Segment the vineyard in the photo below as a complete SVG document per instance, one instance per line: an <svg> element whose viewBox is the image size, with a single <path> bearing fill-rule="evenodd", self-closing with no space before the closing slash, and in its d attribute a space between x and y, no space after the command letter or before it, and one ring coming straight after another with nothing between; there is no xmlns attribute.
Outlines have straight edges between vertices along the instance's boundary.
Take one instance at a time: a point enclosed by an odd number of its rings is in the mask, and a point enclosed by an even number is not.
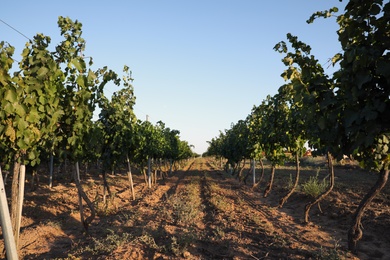
<svg viewBox="0 0 390 260"><path fill-rule="evenodd" d="M376 200L363 222L366 234L361 243L361 249L358 256L351 255L347 249L346 232L351 216L366 188L365 183L372 183L371 174L361 170L356 171L349 165L336 167L337 184L331 196L321 203L322 214L316 206L310 216L311 224L304 224L303 217L304 205L312 199L302 189L292 196L284 208L278 209L278 201L284 194L288 185L289 176L294 173L294 166L285 166L280 168L275 183L274 193L267 198L262 197L265 182L253 192L252 185L245 185L219 168L219 162L209 158L198 158L184 163L182 168L164 179L160 178L152 189L148 189L140 173L134 173L136 200L132 200L125 169L120 173L107 177L113 195L105 206L102 202L103 186L102 179L88 173L82 172L84 188L89 197L93 198L98 215L85 235L78 210L77 191L73 182L54 183L53 188L42 186L39 190L27 192L20 239L21 257L25 259L222 259L385 259L390 253L389 221L390 209L388 204L390 193L388 189ZM310 176L321 167L319 178L326 177L325 159L322 159L321 164L309 162L303 169L302 183L307 182ZM271 164L265 163L266 177L270 174ZM381 206L382 211L376 210ZM247 165L245 171L250 170Z"/></svg>
<svg viewBox="0 0 390 260"><path fill-rule="evenodd" d="M50 36L38 34L27 42L19 60L14 59L15 48L7 42L0 42L0 217L4 258L11 259L181 259L387 259L390 255L388 230L389 218L389 192L387 185L390 167L390 3L379 0L350 0L341 15L336 7L314 13L307 21L308 25L319 19L336 19L341 51L329 59L328 64L336 70L329 74L311 52L311 47L289 32L286 40L275 44L274 50L279 53L286 68L281 75L285 81L274 96L269 95L246 116L210 140L208 150L201 156L193 152L191 143L181 139L179 130L169 128L162 120L154 123L141 120L134 113L135 98L131 69L125 64L121 76L107 67L95 68L92 57L84 57L86 42L82 37L82 24L67 17L58 17L58 25L62 41L53 46ZM110 84L121 88L108 97L104 93Z"/></svg>

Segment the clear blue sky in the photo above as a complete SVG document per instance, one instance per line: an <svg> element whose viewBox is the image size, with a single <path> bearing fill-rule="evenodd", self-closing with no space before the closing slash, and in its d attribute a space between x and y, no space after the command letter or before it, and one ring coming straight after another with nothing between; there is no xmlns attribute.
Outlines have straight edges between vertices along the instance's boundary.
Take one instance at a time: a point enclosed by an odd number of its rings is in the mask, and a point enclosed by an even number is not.
<svg viewBox="0 0 390 260"><path fill-rule="evenodd" d="M274 45L282 40L286 40L286 34L290 32L312 46L312 52L322 64L326 64L328 59L341 50L336 34L337 26L335 19L319 20L309 26L306 21L312 13L338 6L342 13L345 2L341 3L337 0L286 0L272 1L250 0L171 0L137 1L133 0L121 1L52 1L3 1L0 18L27 36L31 38L37 33L42 33L51 37L53 46L61 40L57 24L58 16L67 16L74 20L79 20L83 25L83 36L87 43L85 55L92 56L96 67L107 66L118 73L122 72L123 65L128 65L133 73L136 100L135 113L139 119L144 120L148 114L151 122L163 121L168 128L180 130L182 139L195 146L195 152L202 153L207 149L207 142L239 120L247 117L254 105L259 105L268 94L273 95L284 82L280 75L285 68L281 61L282 56L273 50ZM19 58L23 47L27 39L0 22L0 41L6 41L16 47L15 59ZM108 97L119 88L111 84L105 91Z"/></svg>

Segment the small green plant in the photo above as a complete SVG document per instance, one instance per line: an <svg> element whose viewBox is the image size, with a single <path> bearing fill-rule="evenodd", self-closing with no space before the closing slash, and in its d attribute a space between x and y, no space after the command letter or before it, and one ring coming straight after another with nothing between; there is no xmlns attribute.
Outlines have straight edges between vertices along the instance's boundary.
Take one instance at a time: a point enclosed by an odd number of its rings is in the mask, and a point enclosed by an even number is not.
<svg viewBox="0 0 390 260"><path fill-rule="evenodd" d="M225 212L231 209L231 204L229 204L226 200L226 198L220 195L216 194L210 200L211 203L213 204L215 208L223 212Z"/></svg>
<svg viewBox="0 0 390 260"><path fill-rule="evenodd" d="M101 255L105 255L109 254L116 249L126 243L129 243L133 238L131 234L127 233L118 234L118 233L112 230L108 229L108 233L106 237L102 238L92 238L92 240L90 244L84 248L83 252L89 253L95 256Z"/></svg>
<svg viewBox="0 0 390 260"><path fill-rule="evenodd" d="M61 229L61 222L57 220L44 220L42 223L42 225L44 225L56 228Z"/></svg>
<svg viewBox="0 0 390 260"><path fill-rule="evenodd" d="M128 212L124 212L124 211L118 213L117 215L121 223L125 225L123 226L132 226L136 223L139 216L139 212L135 210L129 210Z"/></svg>
<svg viewBox="0 0 390 260"><path fill-rule="evenodd" d="M213 230L214 237L218 240L223 240L225 236L225 232L222 227L216 226L215 230Z"/></svg>
<svg viewBox="0 0 390 260"><path fill-rule="evenodd" d="M171 249L172 253L176 256L180 256L180 255L182 252L182 250L178 242L176 237L174 236L173 235L171 245Z"/></svg>
<svg viewBox="0 0 390 260"><path fill-rule="evenodd" d="M183 225L192 225L195 219L199 217L204 208L199 199L199 179L190 183L186 188L186 189L179 193L169 197L167 197L166 203L162 209L162 214L169 220L175 221ZM172 209L173 214L169 213Z"/></svg>
<svg viewBox="0 0 390 260"><path fill-rule="evenodd" d="M319 172L320 170L318 168L316 175L314 176L310 176L309 180L303 184L302 185L302 189L305 194L311 197L315 198L317 197L325 191L328 186L328 182L325 177L321 182L319 179Z"/></svg>
<svg viewBox="0 0 390 260"><path fill-rule="evenodd" d="M180 196L175 196L171 198L171 204L173 208L174 212L174 217L177 222L186 225L190 225L199 215L203 208L201 206L203 205L198 205L192 201L184 198Z"/></svg>
<svg viewBox="0 0 390 260"><path fill-rule="evenodd" d="M141 236L137 237L137 239L136 240L148 246L153 249L159 250L161 249L160 245L159 247L155 241L154 237L150 234L146 232Z"/></svg>
<svg viewBox="0 0 390 260"><path fill-rule="evenodd" d="M289 244L289 240L284 237L278 234L274 234L276 235L273 235L273 244L274 244L280 247L284 247Z"/></svg>
<svg viewBox="0 0 390 260"><path fill-rule="evenodd" d="M251 215L251 218L254 223L258 226L260 226L264 225L265 221L257 215Z"/></svg>
<svg viewBox="0 0 390 260"><path fill-rule="evenodd" d="M294 185L294 183L293 178L291 173L289 176L289 178L286 186L288 190L291 190Z"/></svg>
<svg viewBox="0 0 390 260"><path fill-rule="evenodd" d="M118 212L118 208L115 202L116 193L115 192L110 195L112 196L107 196L106 202L104 204L103 200L98 193L96 195L94 201L95 210L98 216L106 216L114 214Z"/></svg>
<svg viewBox="0 0 390 260"><path fill-rule="evenodd" d="M315 259L320 260L340 260L344 259L339 251L339 248L340 246L337 240L335 243L334 248L329 248L329 249L322 247L320 249L315 255Z"/></svg>
<svg viewBox="0 0 390 260"><path fill-rule="evenodd" d="M189 246L192 244L195 239L195 237L192 232L185 232L178 237L174 236L171 239L170 249L172 253L176 256L183 256L186 251L187 251Z"/></svg>

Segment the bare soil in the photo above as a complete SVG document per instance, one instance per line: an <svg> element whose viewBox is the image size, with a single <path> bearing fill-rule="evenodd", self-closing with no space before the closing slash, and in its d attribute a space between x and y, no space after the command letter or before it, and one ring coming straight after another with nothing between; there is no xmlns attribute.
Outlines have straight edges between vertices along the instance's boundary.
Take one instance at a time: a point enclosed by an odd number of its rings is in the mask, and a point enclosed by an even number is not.
<svg viewBox="0 0 390 260"><path fill-rule="evenodd" d="M19 251L20 259L390 259L390 191L388 185L367 211L363 220L364 233L357 256L347 252L347 234L353 212L364 195L376 181L376 174L364 171L353 165L339 166L335 167L336 183L334 190L321 204L322 214L318 207L313 207L310 213L310 224L303 224L304 205L312 200L300 190L293 194L283 208L278 208L278 202L288 190L290 175L294 178L295 167L291 165L277 168L275 183L269 197L262 197L270 169L267 165L265 179L258 190L253 191L250 184L245 185L221 170L215 161L209 158L199 158L189 161L185 167L164 179L158 179L156 184L150 190L146 187L143 176L134 173L136 200L132 201L126 174L109 175L108 179L113 195L104 206L102 202L103 190L101 176L82 173L83 186L90 199L94 202L98 214L86 234L80 222L77 190L74 184L64 179L57 181L53 188L49 188L42 173L40 186L33 191L27 184L23 215ZM321 179L327 176L327 170L320 160L316 166L312 163L302 167L301 184L315 174L320 166L319 175ZM5 259L3 239L0 243L1 258Z"/></svg>

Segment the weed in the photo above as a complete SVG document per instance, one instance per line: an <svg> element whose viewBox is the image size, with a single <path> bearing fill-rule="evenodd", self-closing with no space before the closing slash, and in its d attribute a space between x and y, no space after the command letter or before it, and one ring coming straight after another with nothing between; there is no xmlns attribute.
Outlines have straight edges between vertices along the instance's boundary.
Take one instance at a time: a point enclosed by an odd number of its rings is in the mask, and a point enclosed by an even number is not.
<svg viewBox="0 0 390 260"><path fill-rule="evenodd" d="M161 248L161 247L157 245L153 236L146 232L141 236L137 237L137 239L136 240L148 246L153 249L160 250Z"/></svg>
<svg viewBox="0 0 390 260"><path fill-rule="evenodd" d="M275 233L275 229L273 225L269 222L264 220L259 220L258 225L260 229L263 232L270 236L271 236Z"/></svg>
<svg viewBox="0 0 390 260"><path fill-rule="evenodd" d="M105 238L92 238L92 243L86 247L84 248L84 252L89 253L95 256L101 255L105 255L109 254L116 249L126 243L130 242L133 238L130 233L125 233L119 234L112 230L108 229L107 231L109 232Z"/></svg>
<svg viewBox="0 0 390 260"><path fill-rule="evenodd" d="M123 212L123 211L118 214L121 224L122 223L126 226L133 226L136 222L139 216L139 212L138 211L134 211L130 210L131 211Z"/></svg>
<svg viewBox="0 0 390 260"><path fill-rule="evenodd" d="M116 193L112 193L111 196L107 196L106 204L105 202L104 204L102 198L100 198L99 194L96 194L94 202L95 208L97 215L102 216L106 216L117 213L118 209L118 208L114 200L116 196Z"/></svg>
<svg viewBox="0 0 390 260"><path fill-rule="evenodd" d="M178 256L182 253L182 249L181 249L176 237L174 235L172 238L171 246L171 250L174 255Z"/></svg>
<svg viewBox="0 0 390 260"><path fill-rule="evenodd" d="M223 190L217 183L213 182L208 182L207 184L209 188L209 190L208 188L209 192L213 193L217 193L222 191Z"/></svg>
<svg viewBox="0 0 390 260"><path fill-rule="evenodd" d="M273 237L273 244L274 244L280 247L287 247L285 246L289 244L289 243L287 239L278 234L275 234Z"/></svg>
<svg viewBox="0 0 390 260"><path fill-rule="evenodd" d="M188 249L188 248L193 242L196 239L192 232L186 232L177 237L175 236L174 235L171 239L170 249L172 253L176 256L182 256Z"/></svg>
<svg viewBox="0 0 390 260"><path fill-rule="evenodd" d="M258 226L263 226L265 221L263 219L256 215L252 215L252 221Z"/></svg>
<svg viewBox="0 0 390 260"><path fill-rule="evenodd" d="M174 213L175 220L179 223L184 224L189 224L193 223L193 220L196 219L199 214L200 211L202 210L200 205L195 204L197 203L192 203L193 201L186 199L181 198L183 197L178 196L174 196L171 200Z"/></svg>
<svg viewBox="0 0 390 260"><path fill-rule="evenodd" d="M223 240L225 236L225 231L220 226L216 226L216 227L213 231L214 237L218 240Z"/></svg>
<svg viewBox="0 0 390 260"><path fill-rule="evenodd" d="M239 197L237 201L238 206L243 207L241 206L245 205L245 200L240 197Z"/></svg>
<svg viewBox="0 0 390 260"><path fill-rule="evenodd" d="M87 183L86 182L86 187L87 185L88 189L93 190L97 187L95 187L96 185L93 179L89 179Z"/></svg>
<svg viewBox="0 0 390 260"><path fill-rule="evenodd" d="M291 173L290 175L286 186L288 190L291 190L293 188L295 181L294 179L293 181L293 177ZM298 191L300 190L300 186L298 184L297 187L296 186L295 190Z"/></svg>
<svg viewBox="0 0 390 260"><path fill-rule="evenodd" d="M82 258L75 256L71 255L73 254L67 254L69 255L65 258L51 258L51 260L79 260Z"/></svg>
<svg viewBox="0 0 390 260"><path fill-rule="evenodd" d="M321 247L320 251L315 254L315 259L320 260L341 260L343 259L339 251L339 249L340 245L339 245L338 241L336 241L334 247L335 248L329 248L329 249Z"/></svg>
<svg viewBox="0 0 390 260"><path fill-rule="evenodd" d="M325 191L328 186L328 182L325 177L321 182L319 179L319 173L320 169L318 169L316 175L314 176L310 176L309 180L303 184L302 185L302 189L305 194L314 198L318 197L321 194Z"/></svg>
<svg viewBox="0 0 390 260"><path fill-rule="evenodd" d="M211 197L210 201L214 206L217 209L223 212L225 212L231 209L231 204L229 204L226 200L226 198L222 196L217 194L212 197Z"/></svg>
<svg viewBox="0 0 390 260"><path fill-rule="evenodd" d="M165 208L164 206L162 210L162 214L168 219L184 225L193 225L194 221L200 214L204 208L199 199L199 180L194 180L187 186L185 190L180 193L167 198ZM172 210L173 214L169 212Z"/></svg>
<svg viewBox="0 0 390 260"><path fill-rule="evenodd" d="M42 225L49 226L54 228L61 229L61 225L60 221L56 220L44 220L42 223Z"/></svg>

